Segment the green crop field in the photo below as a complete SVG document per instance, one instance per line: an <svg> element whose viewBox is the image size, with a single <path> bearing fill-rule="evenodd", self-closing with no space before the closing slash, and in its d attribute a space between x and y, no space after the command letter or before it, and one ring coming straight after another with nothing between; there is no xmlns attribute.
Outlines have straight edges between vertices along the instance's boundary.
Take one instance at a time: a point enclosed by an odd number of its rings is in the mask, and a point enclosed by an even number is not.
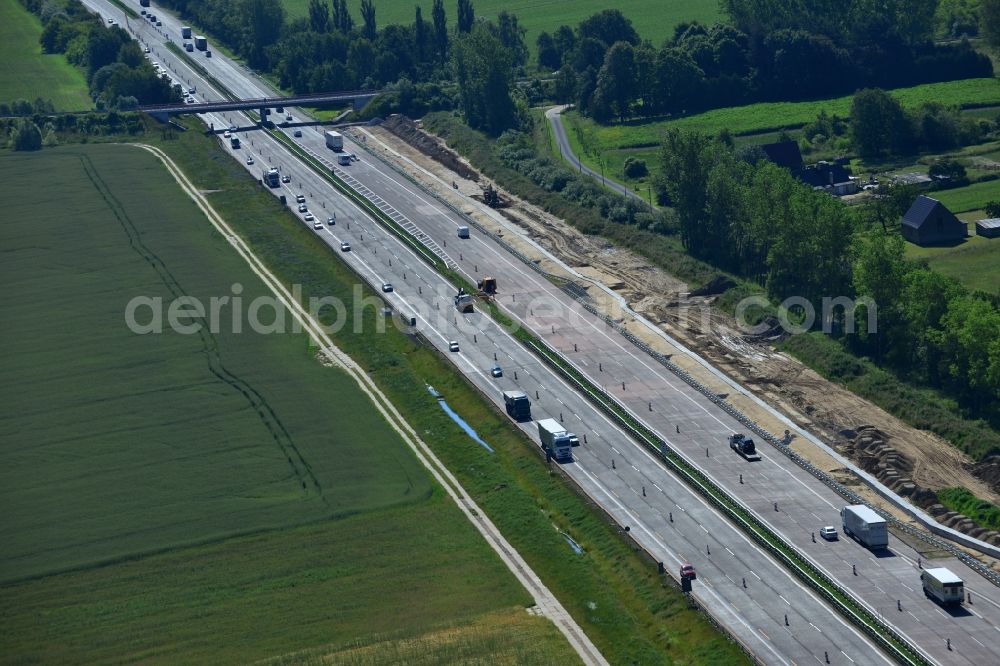
<svg viewBox="0 0 1000 666"><path fill-rule="evenodd" d="M539 33L545 31L552 32L563 24L573 26L592 15L612 6L630 18L641 38L650 40L658 46L673 33L674 26L681 22L696 20L710 24L721 19L718 3L693 0L622 0L612 5L598 0L548 0L544 2L489 0L472 0L476 17L495 18L502 8L517 15L521 26L526 29L525 39L531 54L535 53L535 42ZM376 19L379 26L394 24L413 24L416 5L421 6L424 20L430 22L433 3L429 0L376 0ZM282 0L290 17L308 16L308 0ZM444 0L449 27L453 29L456 24L456 0ZM356 7L350 4L356 24L360 22Z"/></svg>
<svg viewBox="0 0 1000 666"><path fill-rule="evenodd" d="M51 99L57 110L84 110L94 107L89 95L86 80L82 72L68 63L62 54L43 54L38 40L42 29L39 19L31 14L16 0L0 0L0 57L5 65L0 70L0 101L8 102L22 98L32 101L38 97Z"/></svg>
<svg viewBox="0 0 1000 666"><path fill-rule="evenodd" d="M270 657L285 663L309 662L312 652L391 656L415 642L433 643L443 661L458 654L507 663L573 663L575 655L551 623L523 611L532 599L424 470L347 375L317 362L304 334L234 333L227 318L211 335L134 334L125 326L125 306L135 295L172 300L178 292L201 299L239 292L246 309L265 289L150 153L126 145L64 146L33 154L0 153L0 190L7 205L2 228L5 325L0 450L4 537L0 550L0 617L5 618L0 663L93 663L97 662L244 663ZM238 166L221 151L201 171ZM212 195L224 197L255 185L243 174L244 183ZM240 208L245 216L257 215L259 203ZM273 217L279 206L259 192ZM265 308L259 320L270 323L274 312Z"/></svg>

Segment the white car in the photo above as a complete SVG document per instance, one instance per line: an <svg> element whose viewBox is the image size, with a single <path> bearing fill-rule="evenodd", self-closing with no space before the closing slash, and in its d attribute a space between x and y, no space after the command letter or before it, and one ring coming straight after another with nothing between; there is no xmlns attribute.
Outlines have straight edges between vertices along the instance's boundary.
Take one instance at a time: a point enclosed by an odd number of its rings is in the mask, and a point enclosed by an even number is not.
<svg viewBox="0 0 1000 666"><path fill-rule="evenodd" d="M231 133L229 130L225 130L223 134L224 138L229 138L231 137Z"/></svg>
<svg viewBox="0 0 1000 666"><path fill-rule="evenodd" d="M459 343L456 341L450 341L449 344L449 350L452 352L458 352L459 350Z"/></svg>
<svg viewBox="0 0 1000 666"><path fill-rule="evenodd" d="M148 47L144 47L144 53L147 54L151 53L151 49L147 46Z"/></svg>
<svg viewBox="0 0 1000 666"><path fill-rule="evenodd" d="M188 94L190 94L192 95L196 93L196 88L194 87L189 87L188 90Z"/></svg>
<svg viewBox="0 0 1000 666"><path fill-rule="evenodd" d="M298 205L298 210L300 213L304 213L308 212L308 208L306 204L302 203Z"/></svg>
<svg viewBox="0 0 1000 666"><path fill-rule="evenodd" d="M342 242L340 246L340 248L342 252L346 252L351 251L351 247L349 243L347 242Z"/></svg>
<svg viewBox="0 0 1000 666"><path fill-rule="evenodd" d="M112 18L108 18L107 20L108 24L114 24L115 22L116 21Z"/></svg>
<svg viewBox="0 0 1000 666"><path fill-rule="evenodd" d="M314 222L314 221L321 226L323 225L318 221L315 218L311 212L306 212L304 216L305 221L310 222Z"/></svg>
<svg viewBox="0 0 1000 666"><path fill-rule="evenodd" d="M313 226L315 230L322 230L324 227L322 223L322 222L318 221L318 220L314 222Z"/></svg>
<svg viewBox="0 0 1000 666"><path fill-rule="evenodd" d="M500 366L496 365L491 370L491 375L495 378L499 378L503 376L503 372Z"/></svg>
<svg viewBox="0 0 1000 666"><path fill-rule="evenodd" d="M247 165L252 165L254 164L254 160L252 156L248 155L246 162Z"/></svg>
<svg viewBox="0 0 1000 666"><path fill-rule="evenodd" d="M301 204L305 203L306 199L304 195L300 194L296 196L296 202Z"/></svg>
<svg viewBox="0 0 1000 666"><path fill-rule="evenodd" d="M821 537L826 540L831 541L838 539L838 534L836 528L833 526L826 526L820 529L820 533Z"/></svg>
<svg viewBox="0 0 1000 666"><path fill-rule="evenodd" d="M291 179L289 175L282 175L281 180L282 183L290 183Z"/></svg>

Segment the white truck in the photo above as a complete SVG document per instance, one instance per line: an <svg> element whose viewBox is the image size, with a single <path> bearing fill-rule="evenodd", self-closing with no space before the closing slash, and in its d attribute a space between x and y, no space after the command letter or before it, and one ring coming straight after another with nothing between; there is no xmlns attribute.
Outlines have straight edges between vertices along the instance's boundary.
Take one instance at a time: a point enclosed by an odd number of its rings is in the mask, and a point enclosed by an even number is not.
<svg viewBox="0 0 1000 666"><path fill-rule="evenodd" d="M194 41L195 39L195 47L199 50L203 51L207 50L207 38L204 36L195 36Z"/></svg>
<svg viewBox="0 0 1000 666"><path fill-rule="evenodd" d="M325 136L326 144L328 148L338 152L343 150L343 137L339 132L333 131L326 131Z"/></svg>
<svg viewBox="0 0 1000 666"><path fill-rule="evenodd" d="M181 33L182 39L190 39L192 35L192 28L189 26L182 26Z"/></svg>
<svg viewBox="0 0 1000 666"><path fill-rule="evenodd" d="M841 510L842 527L845 535L853 537L870 549L880 549L888 547L888 534L886 521L873 510L865 505L848 505Z"/></svg>
<svg viewBox="0 0 1000 666"><path fill-rule="evenodd" d="M536 421L543 450L552 455L557 461L562 462L572 461L572 448L574 440L578 441L576 435L567 431L559 422L552 418Z"/></svg>
<svg viewBox="0 0 1000 666"><path fill-rule="evenodd" d="M964 601L964 582L948 568L936 568L924 569L921 574L922 585L925 596L934 599L943 605L960 604Z"/></svg>

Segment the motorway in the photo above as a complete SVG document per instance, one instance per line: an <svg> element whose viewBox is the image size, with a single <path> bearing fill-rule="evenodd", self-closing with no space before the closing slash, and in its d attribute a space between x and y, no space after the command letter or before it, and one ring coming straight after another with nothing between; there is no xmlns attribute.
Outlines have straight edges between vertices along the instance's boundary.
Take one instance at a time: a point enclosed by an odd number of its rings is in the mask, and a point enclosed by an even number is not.
<svg viewBox="0 0 1000 666"><path fill-rule="evenodd" d="M394 236L371 221L265 132L246 131L239 160L252 151L258 163L248 168L255 178L266 165L279 166L293 181L280 192L306 195L311 209L321 220L336 211L337 226L324 226L320 234L338 254L341 240L349 241L354 249L341 256L371 283L394 282L397 291L384 296L398 310L416 315L420 331L446 354L448 340L459 341L462 352L449 354L457 367L498 404L501 390L518 387L533 397L533 418L562 418L567 428L588 439L564 470L675 575L680 562L691 561L699 570L693 597L765 663L883 663L885 656L734 528L511 337L479 312L460 316L451 305L452 288ZM779 453L764 449L762 462L750 464L730 453L724 439L740 425L538 274L480 233L460 242L454 228L466 222L358 147L347 145L362 158L346 170L391 209L413 221L472 280L489 273L500 279L500 305L630 409L632 413L828 573L939 663L997 663L1000 640L999 591L954 559L940 561L964 578L975 602L951 613L924 599L920 590L917 554L894 537L887 552L875 556L849 540L813 543L810 536L825 524L837 524L841 498ZM242 97L273 96L273 90L216 51L213 59L200 61L223 84ZM200 99L222 99L162 45L163 35L144 24L135 29L179 80L197 83ZM328 155L319 130L304 128L301 144L318 155ZM219 128L232 122L252 129L251 123L237 114L205 116ZM87 0L105 16L123 19L118 9L99 0ZM159 10L165 32L179 35L179 21ZM506 375L498 381L488 375L495 356ZM531 423L521 426L536 441L537 435Z"/></svg>

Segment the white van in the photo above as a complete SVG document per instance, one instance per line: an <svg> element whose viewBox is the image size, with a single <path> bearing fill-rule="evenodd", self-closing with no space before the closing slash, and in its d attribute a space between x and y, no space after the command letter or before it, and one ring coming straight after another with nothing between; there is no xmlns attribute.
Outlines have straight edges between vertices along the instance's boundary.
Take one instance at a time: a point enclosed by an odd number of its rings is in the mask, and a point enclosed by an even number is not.
<svg viewBox="0 0 1000 666"><path fill-rule="evenodd" d="M470 236L469 226L459 226L457 229L457 233L459 238L468 239Z"/></svg>

